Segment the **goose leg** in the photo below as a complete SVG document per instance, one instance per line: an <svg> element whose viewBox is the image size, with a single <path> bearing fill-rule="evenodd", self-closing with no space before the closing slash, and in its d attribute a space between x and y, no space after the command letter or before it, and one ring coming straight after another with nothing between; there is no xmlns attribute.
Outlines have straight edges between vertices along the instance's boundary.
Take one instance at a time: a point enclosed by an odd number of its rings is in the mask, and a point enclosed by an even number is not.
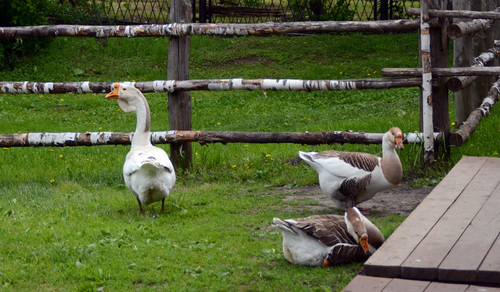
<svg viewBox="0 0 500 292"><path fill-rule="evenodd" d="M361 207L357 206L356 200L354 197L352 204L353 202L353 207L357 207L360 212L364 215L370 215L371 209L372 208L366 207Z"/></svg>
<svg viewBox="0 0 500 292"><path fill-rule="evenodd" d="M163 197L162 202L161 212L165 212L164 207L165 197L164 199Z"/></svg>
<svg viewBox="0 0 500 292"><path fill-rule="evenodd" d="M139 207L139 209L140 213L144 213L143 208L142 210L142 205L138 197L136 197Z"/></svg>

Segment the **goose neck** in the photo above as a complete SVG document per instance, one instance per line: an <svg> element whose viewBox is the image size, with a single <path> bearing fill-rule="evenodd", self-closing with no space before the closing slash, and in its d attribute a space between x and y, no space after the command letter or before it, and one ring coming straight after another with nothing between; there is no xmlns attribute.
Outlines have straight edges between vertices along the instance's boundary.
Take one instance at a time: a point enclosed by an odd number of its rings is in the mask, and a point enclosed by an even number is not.
<svg viewBox="0 0 500 292"><path fill-rule="evenodd" d="M137 100L136 109L137 120L136 127L132 141L132 148L136 147L145 146L151 145L150 138L150 110L148 104L146 100L143 96L139 96Z"/></svg>

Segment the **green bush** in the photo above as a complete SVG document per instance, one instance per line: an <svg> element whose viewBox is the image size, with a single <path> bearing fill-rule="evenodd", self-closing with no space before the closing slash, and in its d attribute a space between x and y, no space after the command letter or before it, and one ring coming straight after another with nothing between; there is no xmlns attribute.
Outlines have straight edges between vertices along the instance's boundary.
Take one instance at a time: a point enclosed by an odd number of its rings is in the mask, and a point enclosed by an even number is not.
<svg viewBox="0 0 500 292"><path fill-rule="evenodd" d="M293 19L298 20L323 21L329 20L340 21L353 20L355 11L349 8L350 1L346 0L291 0L288 3L293 15Z"/></svg>
<svg viewBox="0 0 500 292"><path fill-rule="evenodd" d="M72 24L92 24L101 23L101 12L104 4L101 0L98 5L95 1L71 1L43 0L21 0L17 1L5 0L0 0L0 26L30 26L59 23ZM5 69L13 69L16 65L24 56L36 54L45 45L52 39L48 38L37 38L19 39L0 39L0 70Z"/></svg>
<svg viewBox="0 0 500 292"><path fill-rule="evenodd" d="M5 0L0 0L0 26L29 26L47 24L47 17L42 13L47 10L48 0L21 0L17 1ZM0 69L12 68L19 59L21 57L29 53L33 54L37 52L43 44L43 41L39 39L0 39Z"/></svg>

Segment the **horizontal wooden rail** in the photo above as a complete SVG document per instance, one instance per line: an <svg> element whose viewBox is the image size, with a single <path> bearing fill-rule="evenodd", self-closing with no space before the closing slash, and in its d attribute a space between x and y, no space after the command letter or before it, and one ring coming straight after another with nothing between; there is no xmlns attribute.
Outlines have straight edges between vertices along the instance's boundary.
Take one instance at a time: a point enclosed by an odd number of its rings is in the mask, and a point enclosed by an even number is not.
<svg viewBox="0 0 500 292"><path fill-rule="evenodd" d="M444 68L432 68L432 75L437 77L452 76L493 76L500 75L500 66L494 66L490 67L466 67ZM383 68L381 71L382 76L389 77L414 77L422 75L422 69L418 68Z"/></svg>
<svg viewBox="0 0 500 292"><path fill-rule="evenodd" d="M210 90L214 91L223 90L274 90L297 91L328 91L351 90L374 89L383 89L403 87L412 87L419 86L421 82L419 78L398 79L384 78L352 79L328 80L273 79L247 79L236 78L232 79L194 80L162 80L142 82L122 82L132 84L144 93L151 92L171 92L185 90ZM64 82L60 83L50 82L37 82L25 81L23 82L0 82L0 93L21 94L38 94L42 93L46 94L85 93L103 93L111 91L115 82Z"/></svg>
<svg viewBox="0 0 500 292"><path fill-rule="evenodd" d="M469 138L470 134L474 132L482 118L490 113L490 109L498 102L498 97L500 93L500 77L491 87L487 95L483 100L482 104L477 108L473 111L470 114L466 121L459 125L450 135L449 140L451 145L455 146L459 146L465 143Z"/></svg>
<svg viewBox="0 0 500 292"><path fill-rule="evenodd" d="M368 32L377 33L415 31L419 28L419 20L398 19L400 20L368 21L323 21L301 22L287 22L273 23L275 22L245 24L241 23L222 23L216 24L194 23L175 23L162 25L158 24L142 25L102 25L98 26L82 25L54 25L32 26L0 27L0 39L5 38L58 37L96 37L100 38L117 37L163 37L193 35L215 35L224 36L231 35L235 36L268 35L294 33L319 33L342 32Z"/></svg>
<svg viewBox="0 0 500 292"><path fill-rule="evenodd" d="M447 17L460 18L483 19L493 19L497 20L500 19L500 12L490 11L486 12L482 11L455 10L443 10L429 9L429 17ZM407 8L407 13L410 15L419 16L422 11L418 8L413 8L409 7L411 8Z"/></svg>
<svg viewBox="0 0 500 292"><path fill-rule="evenodd" d="M201 144L216 143L291 143L312 145L327 144L341 144L348 143L371 144L380 144L384 133L347 132L343 131L319 132L236 132L226 131L222 132L204 131L162 131L162 132L151 132L151 140L153 144L161 144L191 142L197 142ZM0 134L0 147L52 147L75 146L118 145L125 145L130 144L132 133L106 132L88 132L84 133L32 133ZM405 135L405 143L421 143L424 136L420 133L410 133ZM441 133L435 133L433 138L438 139Z"/></svg>
<svg viewBox="0 0 500 292"><path fill-rule="evenodd" d="M496 40L494 42L494 46L487 51L480 54L479 56L475 57L473 63L469 68L479 68L491 63L499 56L500 52L500 41ZM450 91L457 92L462 90L466 87L469 86L472 82L478 78L477 74L476 76L459 76L451 77L447 82L447 86Z"/></svg>

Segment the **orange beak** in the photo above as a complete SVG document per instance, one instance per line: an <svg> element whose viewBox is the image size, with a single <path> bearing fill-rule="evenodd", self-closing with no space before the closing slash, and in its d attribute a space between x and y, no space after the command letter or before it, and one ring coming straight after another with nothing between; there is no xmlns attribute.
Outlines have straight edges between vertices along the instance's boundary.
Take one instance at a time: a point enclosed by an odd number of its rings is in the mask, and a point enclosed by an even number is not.
<svg viewBox="0 0 500 292"><path fill-rule="evenodd" d="M398 133L396 137L396 148L398 148L400 150L404 150L403 141L403 135L400 133Z"/></svg>
<svg viewBox="0 0 500 292"><path fill-rule="evenodd" d="M364 234L361 238L359 243L363 249L365 253L365 254L369 254L370 253L370 249L368 243L368 235Z"/></svg>
<svg viewBox="0 0 500 292"><path fill-rule="evenodd" d="M119 83L115 83L114 86L114 90L113 90L109 93L107 94L105 98L107 99L111 98L112 99L118 99L119 97L118 93L119 87Z"/></svg>
<svg viewBox="0 0 500 292"><path fill-rule="evenodd" d="M329 266L330 265L328 261L327 261L325 258L323 262L324 266Z"/></svg>

